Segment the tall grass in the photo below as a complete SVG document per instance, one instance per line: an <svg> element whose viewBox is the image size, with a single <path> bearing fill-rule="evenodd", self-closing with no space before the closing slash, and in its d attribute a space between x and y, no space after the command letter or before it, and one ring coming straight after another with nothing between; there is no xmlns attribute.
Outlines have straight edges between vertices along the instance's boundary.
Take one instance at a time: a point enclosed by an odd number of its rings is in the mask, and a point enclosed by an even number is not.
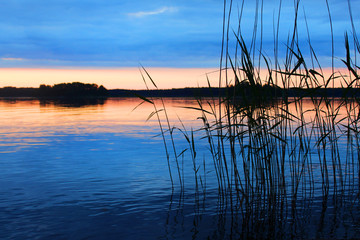
<svg viewBox="0 0 360 240"><path fill-rule="evenodd" d="M241 26L244 0L238 6L238 27L236 31L230 27L234 2L224 1L222 50L220 58L219 87L225 87L227 94L205 99L198 98L198 107L192 109L197 111L204 127L196 130L196 134L201 134L207 140L210 159L200 160L197 154L194 130L188 131L184 125L180 128L172 127L167 116L166 107L161 99L161 111L152 99L143 99L154 105L153 115L158 117L168 161L171 181L174 186L174 180L168 147L167 137L174 153L175 167L181 188L185 187L181 165L178 159L190 157L195 178L196 190L200 186L206 191L206 177L205 162L212 161L217 181L220 201L229 201L247 213L253 213L261 209L278 209L287 204L295 204L299 200L310 199L316 195L325 198L331 196L335 198L356 200L359 196L360 178L360 141L359 137L360 119L359 97L354 90L359 88L359 68L357 61L360 47L352 14L352 8L348 0L349 12L352 29L351 34L346 33L344 39L346 58L340 60L348 70L347 76L335 70L333 26L331 15L331 6L326 2L329 19L329 27L331 34L332 72L330 76L325 75L311 40L305 12L304 13L308 39L309 58L310 64L306 61L298 39L299 30L300 0L294 1L293 27L286 42L285 56L280 56L279 48L281 44L279 38L282 2L280 0L277 15L274 14L273 43L273 57L267 56L263 51L263 0L257 0L252 38L246 42ZM189 147L183 149L178 149L173 136L174 131L181 132ZM341 81L343 97L334 98L328 94L337 81ZM165 112L165 126L160 119L159 111ZM146 70L142 69L148 79L157 87ZM230 46L230 42L235 42L235 46ZM292 93L297 89L297 95Z"/></svg>

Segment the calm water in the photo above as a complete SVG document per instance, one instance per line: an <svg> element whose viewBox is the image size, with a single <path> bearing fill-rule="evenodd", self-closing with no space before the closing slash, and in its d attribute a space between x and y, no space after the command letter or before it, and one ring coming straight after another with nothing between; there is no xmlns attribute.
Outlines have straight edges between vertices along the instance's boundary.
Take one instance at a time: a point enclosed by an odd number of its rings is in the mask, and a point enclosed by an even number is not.
<svg viewBox="0 0 360 240"><path fill-rule="evenodd" d="M216 179L206 178L207 194L195 194L193 170L185 170L186 187L184 192L179 192L178 188L172 191L162 138L158 136L159 129L155 118L145 121L153 109L149 104L144 104L132 111L141 102L136 99L109 99L105 101L86 105L46 102L19 99L17 100L0 100L0 239L208 239L236 239L249 236L264 238L360 238L360 209L358 200L342 206L332 203L337 199L328 199L324 205L324 199L316 198L311 202L299 202L299 207L284 217L276 216L270 224L265 217L267 209L261 210L255 218L248 219L240 212L232 211L227 204L218 200ZM179 114L186 127L197 129L200 125L196 112L178 106L196 107L196 101L177 99L167 99L166 104L170 113L170 120L176 120ZM207 157L207 148L199 142L198 153L203 158ZM190 160L184 159L184 165L189 165ZM209 164L206 171L214 171ZM180 147L184 142L178 139Z"/></svg>

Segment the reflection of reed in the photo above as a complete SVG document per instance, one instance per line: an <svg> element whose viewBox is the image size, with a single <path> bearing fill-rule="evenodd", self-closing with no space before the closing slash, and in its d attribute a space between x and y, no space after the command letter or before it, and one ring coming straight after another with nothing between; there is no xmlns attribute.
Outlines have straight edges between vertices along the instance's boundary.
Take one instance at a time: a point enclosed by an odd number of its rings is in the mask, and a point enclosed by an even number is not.
<svg viewBox="0 0 360 240"><path fill-rule="evenodd" d="M211 99L198 99L198 106L191 109L197 110L203 123L202 128L198 130L207 141L218 185L219 207L219 225L217 231L223 232L228 226L223 217L224 209L230 209L232 220L239 212L240 216L240 223L234 223L235 229L231 228L230 233L241 225L240 236L246 238L286 238L282 229L298 236L299 231L307 231L306 220L311 213L306 211L316 205L314 199L323 198L321 210L316 216L320 218L318 228L320 235L315 237L328 237L322 234L326 212L330 198L335 210L333 227L336 228L338 210L345 211L344 206L356 205L359 199L360 173L359 169L360 157L360 143L359 135L360 119L359 98L352 89L359 87L356 60L356 55L360 53L360 45L354 30L351 44L347 34L345 38L346 58L343 62L351 74L346 77L333 71L329 78L325 78L310 41L312 68L306 64L298 43L297 28L299 1L295 3L294 29L288 40L284 66L279 64L277 37L275 41L273 67L269 58L261 52L255 57L258 50L253 47L257 43L262 46L262 39L258 40L255 33L249 47L244 40L241 31L235 33L236 47L239 51L232 57L229 53L229 25L232 3L224 2L224 19L223 57L221 61L220 81L219 86L223 84L228 87L230 74L234 75L235 86L230 88L226 97L215 96ZM199 160L195 150L194 131L187 131L184 126L180 130L171 126L165 114L167 123L161 132L163 139L169 133L174 151L174 155L181 188L184 188L184 180L179 170L178 157L188 153L194 173L195 191L199 191L200 184L208 173L200 171L206 164ZM325 94L329 86L334 86L337 79L341 79L344 83L342 98L335 99ZM176 129L182 134L188 144L186 148L176 154L173 135ZM290 88L307 89L322 89L322 97L317 92L304 91L305 95L289 97ZM274 87L275 94L269 94L278 100L268 104L269 98L263 95L263 88L258 86ZM261 61L265 63L268 71L266 79L260 77ZM355 59L350 56L350 44L354 45ZM276 92L278 84L284 89L279 96ZM239 86L248 86L246 91L237 91ZM156 115L160 116L155 103L143 98L154 105ZM258 8L255 13L262 15L262 9ZM170 175L172 170L167 152ZM201 184L202 189L206 193L206 185ZM279 26L277 26L275 35L278 36ZM330 25L332 25L330 11L329 12ZM163 103L161 111L166 111ZM320 67L315 68L314 61ZM221 82L225 74L225 83ZM263 228L262 232L256 231ZM151 77L147 74L153 84Z"/></svg>
<svg viewBox="0 0 360 240"><path fill-rule="evenodd" d="M347 238L352 239L358 237L358 219L359 209L352 208L350 212L351 203L339 204L338 199L334 198L318 198L299 200L295 203L288 205L283 204L275 207L274 205L266 205L261 202L254 203L245 209L239 208L234 205L231 207L230 203L224 205L220 203L215 211L208 211L214 204L214 200L205 200L198 202L193 194L190 193L184 197L180 194L178 198L174 191L170 198L170 203L165 224L166 233L166 237L172 239L186 239L191 237L193 239L290 239L326 239L330 238L341 239ZM352 219L354 223L348 220Z"/></svg>

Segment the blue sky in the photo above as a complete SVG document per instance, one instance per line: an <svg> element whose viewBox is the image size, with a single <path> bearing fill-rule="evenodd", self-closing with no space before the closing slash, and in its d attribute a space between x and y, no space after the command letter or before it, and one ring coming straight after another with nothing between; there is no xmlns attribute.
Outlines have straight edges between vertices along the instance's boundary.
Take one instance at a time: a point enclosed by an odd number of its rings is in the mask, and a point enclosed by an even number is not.
<svg viewBox="0 0 360 240"><path fill-rule="evenodd" d="M188 68L217 67L219 63L221 41L223 1L217 0L155 0L151 1L139 0L31 0L5 0L0 2L0 68L15 67L87 67L91 68L112 67L137 67L140 63L148 67L171 67ZM331 54L330 29L325 1L305 0L301 2L299 19L303 19L303 8L307 16L312 42L319 57L328 65ZM344 57L344 31L351 32L351 28L347 5L347 0L329 0L333 20L336 45L336 55ZM264 0L264 51L271 56L273 43L273 20L278 8L279 0ZM280 45L284 47L293 19L293 1L284 0L281 14ZM252 37L255 1L246 1L242 22L242 31L247 42ZM307 51L307 38L303 20L300 20L299 35L301 47ZM355 22L355 26L360 26L359 0L351 0ZM237 25L236 17L239 1L234 1L234 11L232 28L236 29Z"/></svg>

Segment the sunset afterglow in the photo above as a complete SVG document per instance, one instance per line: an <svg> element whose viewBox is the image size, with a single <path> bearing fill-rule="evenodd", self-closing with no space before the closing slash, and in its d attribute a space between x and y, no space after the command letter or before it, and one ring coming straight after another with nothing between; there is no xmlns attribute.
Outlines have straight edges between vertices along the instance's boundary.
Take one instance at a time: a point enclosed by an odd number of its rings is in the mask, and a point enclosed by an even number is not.
<svg viewBox="0 0 360 240"><path fill-rule="evenodd" d="M90 1L52 1L45 3L40 0L15 0L0 2L0 86L36 87L42 84L77 81L101 84L108 88L118 88L139 89L144 88L138 68L142 66L148 69L155 81L159 83L159 88L169 88L207 86L205 74L219 68L222 48L222 34L223 2L199 0L189 2L179 1L105 1L96 0ZM352 11L353 26L349 20L348 7L348 1L329 1L329 10L331 14L332 26L329 22L326 1L318 1L302 0L299 6L297 40L306 62L310 63L309 39L322 68L337 67L345 67L341 60L347 58L344 46L344 33L348 33L351 39L353 27L359 25L359 11ZM278 40L278 60L281 66L285 60L288 38L292 33L294 17L294 1L281 1L281 14L277 16L280 2L263 1L261 20L254 17L260 14L255 12L257 1L245 1L241 19L241 34L247 44L252 46L252 39L256 32L257 40L262 39L262 44L254 44L254 52L260 51L271 60L271 67L274 67L274 34L277 18L280 22ZM239 6L234 6L230 23L229 41L229 54L233 58L236 45L232 30L236 31L239 21ZM359 0L353 0L350 5L359 6ZM254 29L254 21L258 21L259 28ZM332 51L332 39L335 46ZM333 64L332 55L336 56Z"/></svg>
<svg viewBox="0 0 360 240"><path fill-rule="evenodd" d="M0 87L12 86L17 87L39 87L39 85L44 84L50 85L67 82L74 82L95 83L99 85L102 85L109 89L145 89L146 87L143 81L141 73L139 68L102 69L56 69L34 68L0 68ZM158 87L162 89L167 88L195 87L200 86L207 86L207 76L215 84L217 80L217 69L213 68L195 68L191 69L177 68L152 68L147 70L152 77L156 82Z"/></svg>

